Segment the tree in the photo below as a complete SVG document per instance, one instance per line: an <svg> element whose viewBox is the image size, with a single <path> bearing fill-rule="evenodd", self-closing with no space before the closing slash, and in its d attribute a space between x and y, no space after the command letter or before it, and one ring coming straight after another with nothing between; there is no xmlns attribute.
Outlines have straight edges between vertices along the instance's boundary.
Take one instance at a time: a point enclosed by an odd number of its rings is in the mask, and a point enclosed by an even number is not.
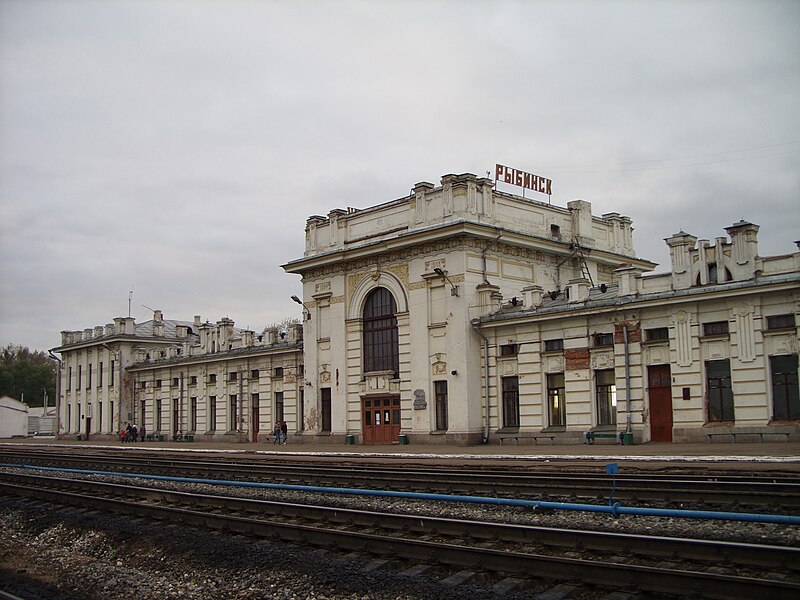
<svg viewBox="0 0 800 600"><path fill-rule="evenodd" d="M57 371L57 362L46 353L42 351L32 351L25 347L10 344L0 351L0 394L23 400L30 406L43 406L45 392L47 396L49 406L55 406L55 395Z"/></svg>

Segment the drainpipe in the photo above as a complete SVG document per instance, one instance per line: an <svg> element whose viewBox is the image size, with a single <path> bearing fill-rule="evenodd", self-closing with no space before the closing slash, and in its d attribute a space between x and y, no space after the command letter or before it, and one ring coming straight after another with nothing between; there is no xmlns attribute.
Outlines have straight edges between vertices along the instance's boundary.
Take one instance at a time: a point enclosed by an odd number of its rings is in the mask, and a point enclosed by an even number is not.
<svg viewBox="0 0 800 600"><path fill-rule="evenodd" d="M489 439L490 427L489 380L489 342L487 338L480 329L479 320L475 319L472 323L472 327L481 338L483 343L484 365L484 391L485 413L485 428L484 432L483 443L487 444Z"/></svg>
<svg viewBox="0 0 800 600"><path fill-rule="evenodd" d="M628 339L628 331L627 324L623 324L624 359L625 369L625 386L626 408L627 414L626 433L631 435L632 431L631 397L630 399L630 363Z"/></svg>
<svg viewBox="0 0 800 600"><path fill-rule="evenodd" d="M55 433L56 439L59 439L61 424L60 412L61 406L61 376L63 363L52 351L48 350L49 356L57 362L57 375L55 389L55 397L56 420ZM46 410L45 415L46 417ZM113 421L113 414L112 419Z"/></svg>

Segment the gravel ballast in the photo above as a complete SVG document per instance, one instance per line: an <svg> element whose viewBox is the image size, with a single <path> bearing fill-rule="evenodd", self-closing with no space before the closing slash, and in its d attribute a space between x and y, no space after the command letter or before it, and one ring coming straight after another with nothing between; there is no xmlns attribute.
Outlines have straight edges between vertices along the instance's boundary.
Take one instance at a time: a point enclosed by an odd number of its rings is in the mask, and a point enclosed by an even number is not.
<svg viewBox="0 0 800 600"><path fill-rule="evenodd" d="M399 567L366 571L359 560L287 544L182 528L146 521L87 512L79 513L11 499L0 502L0 588L30 600L44 599L189 598L276 599L408 599L493 597L491 589L468 584L452 587L441 584L435 576L410 576L401 574ZM558 511L544 514L512 507L344 495L316 494L287 490L258 489L94 476L96 480L208 494L232 495L290 502L302 502L380 511L560 527L786 545L800 544L800 528L782 525L687 519L604 515ZM530 591L504 595L508 599L534 597Z"/></svg>

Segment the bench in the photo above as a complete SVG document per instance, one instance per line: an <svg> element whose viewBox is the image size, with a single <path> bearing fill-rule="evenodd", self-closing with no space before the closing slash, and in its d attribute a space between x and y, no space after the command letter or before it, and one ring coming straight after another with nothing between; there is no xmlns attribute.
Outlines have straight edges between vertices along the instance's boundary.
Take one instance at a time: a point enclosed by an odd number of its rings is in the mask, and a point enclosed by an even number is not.
<svg viewBox="0 0 800 600"><path fill-rule="evenodd" d="M708 439L708 443L711 443L714 437L723 436L732 436L734 444L737 440L737 436L741 437L752 436L759 436L759 441L764 442L764 436L785 436L785 441L789 442L789 432L707 432Z"/></svg>
<svg viewBox="0 0 800 600"><path fill-rule="evenodd" d="M182 442L193 442L195 437L191 434L175 434L177 435L173 435L173 441Z"/></svg>
<svg viewBox="0 0 800 600"><path fill-rule="evenodd" d="M616 439L619 446L623 443L623 438L624 432L594 432L590 431L588 432L584 432L584 444L594 444L594 440L598 438L605 438Z"/></svg>
<svg viewBox="0 0 800 600"><path fill-rule="evenodd" d="M538 444L539 439L548 439L552 444L556 436L553 434L529 434L507 433L496 434L502 446L506 440L515 440L519 444L520 438L525 439L533 439L535 444Z"/></svg>
<svg viewBox="0 0 800 600"><path fill-rule="evenodd" d="M164 440L164 436L160 434L147 434L145 437L146 441L154 441L163 442Z"/></svg>

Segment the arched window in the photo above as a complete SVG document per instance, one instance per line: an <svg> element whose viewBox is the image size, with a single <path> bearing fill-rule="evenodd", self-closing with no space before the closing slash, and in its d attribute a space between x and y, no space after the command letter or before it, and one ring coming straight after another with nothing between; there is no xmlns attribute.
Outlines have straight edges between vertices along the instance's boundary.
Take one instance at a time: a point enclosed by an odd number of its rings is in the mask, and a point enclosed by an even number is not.
<svg viewBox="0 0 800 600"><path fill-rule="evenodd" d="M386 288L378 287L367 296L364 307L363 316L363 348L364 372L385 371L393 371L396 378L399 372L399 354L397 321L395 314L397 310L395 300L391 293Z"/></svg>

